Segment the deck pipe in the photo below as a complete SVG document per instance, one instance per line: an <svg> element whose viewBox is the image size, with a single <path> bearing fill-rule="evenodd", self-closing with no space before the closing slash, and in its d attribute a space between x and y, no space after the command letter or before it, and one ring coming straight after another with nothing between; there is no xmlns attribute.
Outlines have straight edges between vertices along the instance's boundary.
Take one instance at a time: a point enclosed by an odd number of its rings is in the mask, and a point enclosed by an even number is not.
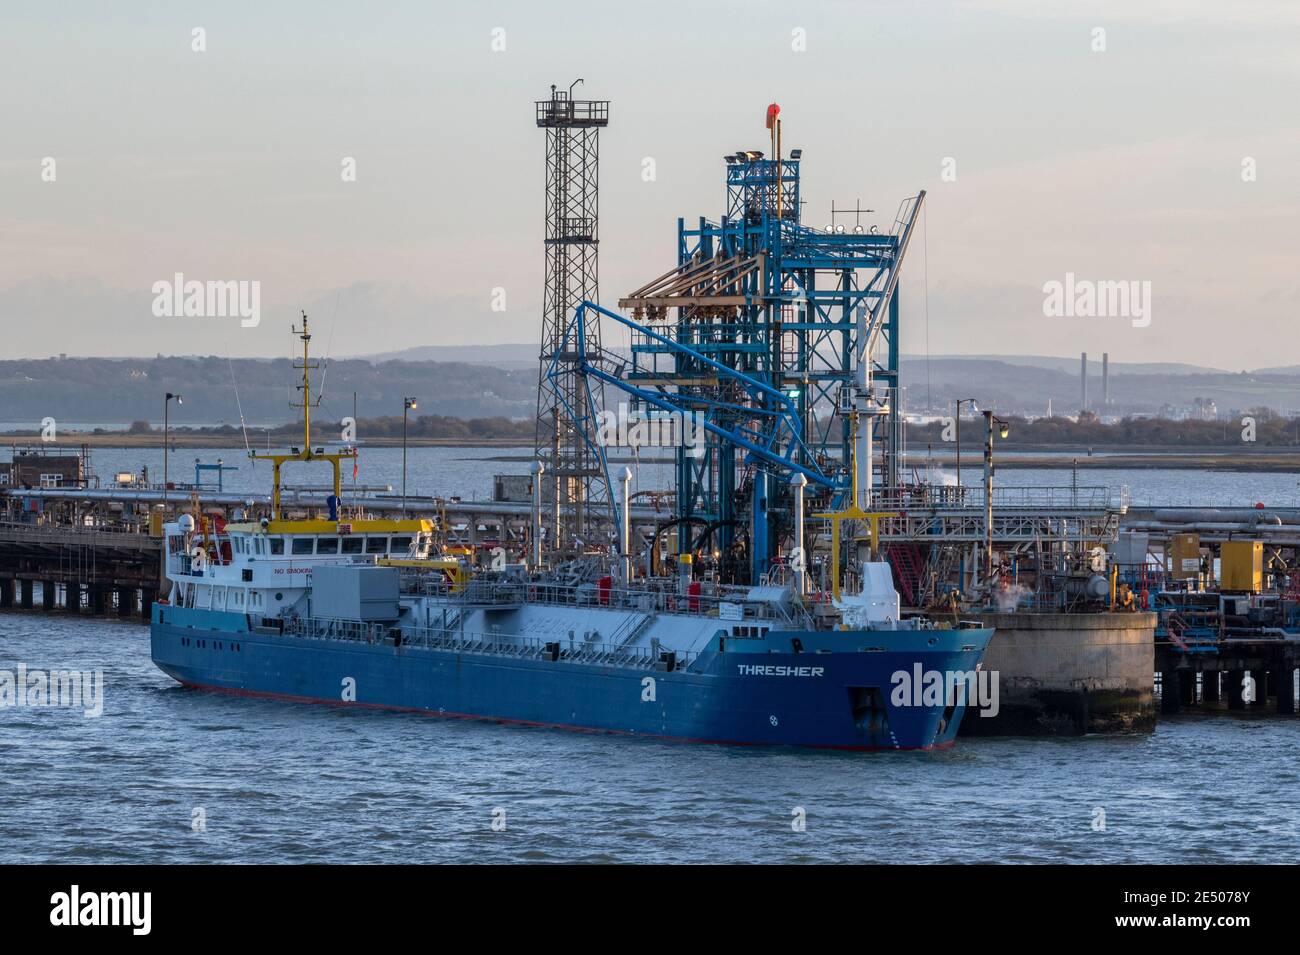
<svg viewBox="0 0 1300 955"><path fill-rule="evenodd" d="M542 509L541 501L542 489L542 475L544 471L544 464L539 460L532 463L530 470L532 476L532 499L530 520L531 524L531 570L536 571L541 569L542 562L541 551Z"/></svg>
<svg viewBox="0 0 1300 955"><path fill-rule="evenodd" d="M622 487L621 498L621 506L619 516L620 551L624 575L624 580L630 582L633 578L633 564L631 548L631 536L630 491L633 474L631 468L624 466L620 478Z"/></svg>
<svg viewBox="0 0 1300 955"><path fill-rule="evenodd" d="M808 481L805 475L797 472L789 479L793 489L795 534L794 539L794 576L796 593L802 597L806 592L805 582L807 561L805 549L804 528L805 490Z"/></svg>

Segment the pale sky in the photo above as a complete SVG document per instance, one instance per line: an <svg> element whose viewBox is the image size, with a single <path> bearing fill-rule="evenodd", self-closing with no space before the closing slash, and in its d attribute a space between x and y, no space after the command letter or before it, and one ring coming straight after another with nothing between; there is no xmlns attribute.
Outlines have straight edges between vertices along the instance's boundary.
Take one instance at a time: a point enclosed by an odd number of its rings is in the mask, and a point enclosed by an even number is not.
<svg viewBox="0 0 1300 955"><path fill-rule="evenodd" d="M831 203L871 206L886 229L901 198L928 189L927 216L904 271L904 352L1070 355L1108 351L1114 361L1179 361L1239 369L1300 362L1293 329L1300 302L1300 4L1282 0L869 2L734 0L680 2L270 3L264 2L7 4L0 43L0 356L202 354L285 355L298 307L306 307L333 355L365 354L419 345L530 342L541 334L544 133L534 126L532 101L582 75L581 95L612 100L610 127L601 134L601 288L605 305L673 265L676 217L722 214L724 153L766 147L765 105L781 103L786 147L802 147L806 223L824 226ZM242 329L237 319L155 318L151 286L179 271L189 279L260 281L262 324ZM1045 318L1043 285L1070 272L1082 279L1151 281L1151 325L1140 329L1124 318ZM356 157L357 181L341 181L343 157ZM506 312L491 311L493 288L506 289ZM193 29L205 30L206 52L191 50ZM655 181L642 180L643 158L655 159ZM504 28L505 51L493 52L493 28ZM44 158L54 158L55 181L42 181ZM942 179L945 158L955 160L956 181ZM805 31L806 50L791 49L795 29ZM1245 159L1254 160L1255 181L1242 181ZM1105 29L1105 51L1094 52L1096 27Z"/></svg>

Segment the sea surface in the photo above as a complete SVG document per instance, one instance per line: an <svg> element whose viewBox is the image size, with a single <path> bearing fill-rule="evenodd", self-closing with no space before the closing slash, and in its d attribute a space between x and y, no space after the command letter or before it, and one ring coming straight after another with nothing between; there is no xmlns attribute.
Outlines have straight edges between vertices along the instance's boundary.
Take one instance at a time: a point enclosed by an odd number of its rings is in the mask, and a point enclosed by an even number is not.
<svg viewBox="0 0 1300 955"><path fill-rule="evenodd" d="M118 621L7 611L0 614L0 672L28 669L103 671L105 704L98 718L63 708L0 707L0 863L27 862L1150 862L1300 862L1300 719L1224 713L1163 718L1151 736L1055 739L959 739L955 749L933 753L843 753L698 745L326 706L234 698L181 688L150 664L147 627ZM1292 505L1300 501L1292 475L1139 470L1081 472L1079 484L1127 485L1134 500L1163 504ZM486 498L492 473L527 473L528 449L422 448L409 451L411 492ZM173 461L223 458L241 469L226 476L227 487L265 491L270 471L228 451L175 452ZM360 482L401 484L401 448L364 451ZM160 466L161 450L96 451L98 472ZM997 476L1004 485L1069 485L1070 472L1006 470ZM646 487L662 487L670 475L663 464L642 464L639 477Z"/></svg>
<svg viewBox="0 0 1300 955"><path fill-rule="evenodd" d="M0 616L0 668L104 670L104 707L100 717L83 717L81 709L0 707L0 863L238 863L381 863L385 861L677 861L946 863L1060 861L1127 863L1300 861L1300 721L1273 716L1185 716L1163 721L1151 736L1059 739L960 739L952 751L861 754L697 745L336 707L246 699L183 689L151 665L144 625L9 611Z"/></svg>
<svg viewBox="0 0 1300 955"><path fill-rule="evenodd" d="M1151 736L1053 739L959 739L953 750L931 753L842 753L688 744L328 706L245 699L180 688L150 663L147 628L136 624L7 611L0 615L0 668L103 669L105 706L99 718L60 708L0 708L0 864L40 862L684 862L1300 862L1300 721L1294 718L1211 715L1165 719Z"/></svg>

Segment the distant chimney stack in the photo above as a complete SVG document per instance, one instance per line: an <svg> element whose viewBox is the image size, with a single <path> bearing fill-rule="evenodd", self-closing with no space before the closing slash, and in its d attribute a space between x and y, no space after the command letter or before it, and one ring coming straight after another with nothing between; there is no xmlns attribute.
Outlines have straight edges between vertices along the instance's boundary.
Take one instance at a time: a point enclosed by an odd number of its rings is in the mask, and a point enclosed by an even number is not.
<svg viewBox="0 0 1300 955"><path fill-rule="evenodd" d="M1081 397L1080 410L1085 412L1088 408L1087 353L1083 352L1081 355Z"/></svg>
<svg viewBox="0 0 1300 955"><path fill-rule="evenodd" d="M1103 406L1107 406L1109 402L1108 371L1108 353L1103 353L1102 360L1102 381L1103 395L1102 402Z"/></svg>

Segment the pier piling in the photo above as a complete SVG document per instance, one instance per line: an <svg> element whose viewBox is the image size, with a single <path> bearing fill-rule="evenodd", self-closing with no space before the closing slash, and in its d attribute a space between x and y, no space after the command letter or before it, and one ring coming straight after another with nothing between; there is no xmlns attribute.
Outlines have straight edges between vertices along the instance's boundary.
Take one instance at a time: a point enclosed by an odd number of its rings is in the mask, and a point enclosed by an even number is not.
<svg viewBox="0 0 1300 955"><path fill-rule="evenodd" d="M1246 702L1243 696L1245 671L1238 669L1228 670L1226 677L1226 690L1228 698L1228 709L1233 711L1244 710L1246 706Z"/></svg>
<svg viewBox="0 0 1300 955"><path fill-rule="evenodd" d="M1179 679L1179 693L1181 706L1195 706L1197 701L1196 696L1196 673L1191 670L1178 671Z"/></svg>
<svg viewBox="0 0 1300 955"><path fill-rule="evenodd" d="M1218 669L1202 671L1202 703L1217 703L1221 701L1221 673Z"/></svg>
<svg viewBox="0 0 1300 955"><path fill-rule="evenodd" d="M1087 733L1146 732L1154 726L1158 709L1154 697L1154 613L1067 614L1034 612L994 613L981 613L981 622L996 629L983 666L1000 674L1000 710L997 717L963 721L960 732L967 735L1075 735ZM1162 706L1179 708L1181 675L1184 671L1194 692L1194 671L1172 665L1162 668Z"/></svg>
<svg viewBox="0 0 1300 955"><path fill-rule="evenodd" d="M1281 715L1294 715L1296 711L1296 699L1294 670L1289 667L1277 672L1275 685L1276 707L1276 712Z"/></svg>
<svg viewBox="0 0 1300 955"><path fill-rule="evenodd" d="M1161 697L1160 712L1164 715L1174 715L1180 712L1181 707L1180 680L1179 671L1170 669L1161 672Z"/></svg>

